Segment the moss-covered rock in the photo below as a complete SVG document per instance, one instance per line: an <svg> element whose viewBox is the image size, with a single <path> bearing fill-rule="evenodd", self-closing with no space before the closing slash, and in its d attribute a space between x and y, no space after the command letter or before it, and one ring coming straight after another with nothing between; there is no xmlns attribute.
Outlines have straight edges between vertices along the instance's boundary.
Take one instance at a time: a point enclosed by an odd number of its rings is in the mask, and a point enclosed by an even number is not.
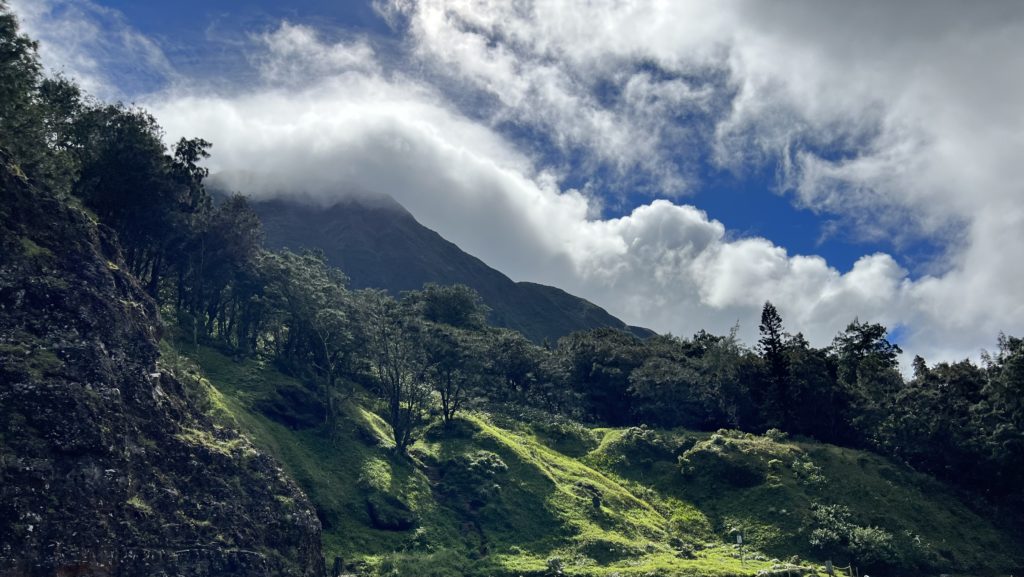
<svg viewBox="0 0 1024 577"><path fill-rule="evenodd" d="M285 575L320 576L325 572L319 542L320 525L305 497L273 461L232 430L218 426L190 403L185 385L158 367L160 322L155 305L125 271L113 233L47 192L34 189L3 160L0 170L0 522L0 576L66 575Z"/></svg>

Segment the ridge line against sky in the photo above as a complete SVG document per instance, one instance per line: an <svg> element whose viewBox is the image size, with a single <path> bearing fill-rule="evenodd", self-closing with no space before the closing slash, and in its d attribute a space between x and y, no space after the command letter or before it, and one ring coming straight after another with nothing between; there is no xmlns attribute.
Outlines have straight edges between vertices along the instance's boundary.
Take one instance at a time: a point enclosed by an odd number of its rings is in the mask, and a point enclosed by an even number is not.
<svg viewBox="0 0 1024 577"><path fill-rule="evenodd" d="M593 301L627 322L685 336L703 328L722 334L739 321L741 338L753 343L761 304L770 299L779 307L788 328L823 346L854 317L887 324L905 350L933 361L973 357L999 333L1024 334L1024 185L1016 172L1024 147L1024 66L1024 5L1014 2L965 3L948 1L870 2L478 2L393 0L337 5L318 0L290 3L209 1L162 7L119 0L15 0L10 3L30 34L40 39L44 64L78 78L94 95L136 101L153 111L170 139L198 135L215 142L210 166L230 186L258 196L304 193L326 200L344 193L389 193L429 227L515 279L551 284Z"/></svg>

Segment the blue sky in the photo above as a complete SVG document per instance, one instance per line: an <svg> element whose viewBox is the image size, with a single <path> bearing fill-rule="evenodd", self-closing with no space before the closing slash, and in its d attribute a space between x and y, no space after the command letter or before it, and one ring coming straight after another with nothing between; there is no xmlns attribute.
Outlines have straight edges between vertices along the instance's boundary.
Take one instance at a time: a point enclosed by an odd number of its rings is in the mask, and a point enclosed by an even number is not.
<svg viewBox="0 0 1024 577"><path fill-rule="evenodd" d="M1023 332L1024 218L1016 159L1023 144L1024 58L1014 39L1024 36L1024 9L1015 2L992 2L978 8L951 1L832 3L792 0L774 4L737 0L714 3L488 2L425 0L242 2L188 0L171 4L117 0L13 0L28 30L41 38L44 62L73 75L99 96L139 102L155 112L172 137L201 135L215 142L211 168L228 184L255 195L303 194L327 201L344 194L387 193L406 205L422 222L516 279L555 284L598 303L629 322L685 335L703 327L722 333L738 322L743 338L752 343L760 305L768 298L778 305L789 328L823 345L854 316L894 327L905 348L941 359L974 355L1000 331Z"/></svg>
<svg viewBox="0 0 1024 577"><path fill-rule="evenodd" d="M402 39L368 1L335 2L316 0L289 2L254 2L186 0L172 4L121 0L110 0L96 3L121 12L126 23L158 44L176 72L195 78L215 80L229 79L243 84L255 74L246 57L248 35L276 28L282 20L317 28L325 37L368 36L379 46L392 47ZM923 238L895 246L886 239L858 237L853 230L836 230L836 215L796 206L791 198L780 192L772 160L739 174L711 166L704 158L697 161L694 175L698 183L685 199L727 225L730 234L738 236L763 236L799 254L819 254L840 270L848 270L862 255L887 250L913 275L920 275L922 263L935 254L936 245ZM574 151L560 151L548 145L541 133L523 131L517 126L503 127L502 133L525 147L546 155L546 162L568 165L567 183L580 186L599 175L604 167L582 166L574 162ZM620 216L660 195L656 184L639 172L630 181L605 185L610 190L598 191L610 198L603 215ZM130 77L135 68L127 61L117 64L124 67L123 97L130 100L165 87L170 79L147 75ZM459 102L459 93L451 96L468 115L478 114L473 102Z"/></svg>

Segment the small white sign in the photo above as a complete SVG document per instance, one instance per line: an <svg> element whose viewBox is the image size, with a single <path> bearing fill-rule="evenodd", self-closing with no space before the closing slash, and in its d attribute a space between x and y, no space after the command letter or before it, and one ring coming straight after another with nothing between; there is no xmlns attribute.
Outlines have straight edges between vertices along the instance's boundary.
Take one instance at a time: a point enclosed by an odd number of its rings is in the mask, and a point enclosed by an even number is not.
<svg viewBox="0 0 1024 577"><path fill-rule="evenodd" d="M736 536L736 540L737 544L742 545L743 541L743 539L742 534L737 534Z"/></svg>

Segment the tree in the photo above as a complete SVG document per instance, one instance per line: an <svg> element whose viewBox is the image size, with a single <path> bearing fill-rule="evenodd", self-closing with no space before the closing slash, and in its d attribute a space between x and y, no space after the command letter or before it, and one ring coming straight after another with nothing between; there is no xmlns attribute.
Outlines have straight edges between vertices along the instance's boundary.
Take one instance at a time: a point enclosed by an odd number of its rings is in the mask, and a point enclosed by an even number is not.
<svg viewBox="0 0 1024 577"><path fill-rule="evenodd" d="M313 361L314 367L327 379L324 393L327 409L327 418L332 425L337 418L336 391L339 376L346 364L346 359L353 349L353 339L350 323L344 302L335 302L321 309L315 314L312 327L319 345Z"/></svg>
<svg viewBox="0 0 1024 577"><path fill-rule="evenodd" d="M902 353L900 347L887 340L887 330L883 325L861 322L856 319L832 341L832 354L837 366L837 383L850 402L846 407L845 421L853 428L860 441L878 442L879 427L895 401L896 395L904 384L898 369L898 355Z"/></svg>
<svg viewBox="0 0 1024 577"><path fill-rule="evenodd" d="M42 147L41 123L36 104L36 95L41 77L41 65L37 54L38 43L20 33L17 19L5 2L0 2L0 147L5 149L21 164L30 164Z"/></svg>
<svg viewBox="0 0 1024 577"><path fill-rule="evenodd" d="M421 326L405 305L401 305L382 291L364 291L362 295L365 330L367 335L367 349L373 373L387 406L386 418L391 426L397 452L404 453L423 421L423 412L429 399L430 389L425 380L424 359L419 343Z"/></svg>
<svg viewBox="0 0 1024 577"><path fill-rule="evenodd" d="M194 219L192 233L179 254L171 260L178 273L177 302L179 307L186 306L196 321L193 325L197 332L201 324L206 335L212 335L219 324L221 337L228 343L235 337L235 346L244 350L248 347L246 335L250 319L243 317L244 309L260 252L263 235L260 220L243 196L236 194L210 212L204 211Z"/></svg>
<svg viewBox="0 0 1024 577"><path fill-rule="evenodd" d="M463 284L441 285L427 282L421 291L412 291L406 295L406 300L417 307L422 317L427 321L444 324L463 329L478 330L486 327L486 319L489 309L475 290Z"/></svg>
<svg viewBox="0 0 1024 577"><path fill-rule="evenodd" d="M733 326L728 336L716 336L701 330L692 339L698 358L699 385L698 394L707 408L709 425L720 427L751 428L756 419L755 409L748 385L756 376L757 357L741 344L737 336L738 326Z"/></svg>
<svg viewBox="0 0 1024 577"><path fill-rule="evenodd" d="M504 397L515 394L523 400L530 394L537 381L540 365L544 351L520 333L516 331L505 329L497 329L489 332L485 342L487 369L499 384L498 395Z"/></svg>
<svg viewBox="0 0 1024 577"><path fill-rule="evenodd" d="M841 382L849 385L855 382L862 363L868 359L880 367L898 369L898 355L903 353L900 347L887 340L887 330L883 325L863 322L856 319L834 338L832 345L832 352L838 362L838 377Z"/></svg>
<svg viewBox="0 0 1024 577"><path fill-rule="evenodd" d="M77 177L78 163L72 137L82 110L82 95L77 85L59 75L51 78L44 77L38 55L36 42L20 33L17 19L5 2L0 1L0 148L6 152L32 182L62 196L70 191L71 182Z"/></svg>
<svg viewBox="0 0 1024 577"><path fill-rule="evenodd" d="M843 412L840 408L845 398L838 389L835 379L834 364L829 357L827 350L813 348L800 332L786 339L785 349L788 371L787 401L788 405L786 430L815 437L822 440L832 440L838 425L838 418Z"/></svg>
<svg viewBox="0 0 1024 577"><path fill-rule="evenodd" d="M614 425L629 423L633 417L632 398L629 392L629 374L643 363L641 341L631 334L613 328L600 328L587 331L579 331L560 339L556 353L565 365L569 385L582 395L586 410L592 417Z"/></svg>
<svg viewBox="0 0 1024 577"><path fill-rule="evenodd" d="M423 330L422 336L428 379L441 398L443 423L446 428L453 422L456 413L478 388L484 370L482 356L481 335L472 333L447 325L431 323Z"/></svg>
<svg viewBox="0 0 1024 577"><path fill-rule="evenodd" d="M765 424L775 427L785 428L789 420L790 407L789 388L789 370L782 319L774 305L770 301L766 301L762 310L760 326L760 338L758 342L758 349L764 362L766 374L765 379L766 389L763 393L761 403Z"/></svg>
<svg viewBox="0 0 1024 577"><path fill-rule="evenodd" d="M167 152L162 141L162 131L153 116L141 109L115 105L94 107L83 114L79 146L82 150L82 169L72 191L86 203L104 223L117 231L131 273L148 286L151 295L156 296L166 258L181 249L192 230L192 196L196 194L180 173L182 169Z"/></svg>

